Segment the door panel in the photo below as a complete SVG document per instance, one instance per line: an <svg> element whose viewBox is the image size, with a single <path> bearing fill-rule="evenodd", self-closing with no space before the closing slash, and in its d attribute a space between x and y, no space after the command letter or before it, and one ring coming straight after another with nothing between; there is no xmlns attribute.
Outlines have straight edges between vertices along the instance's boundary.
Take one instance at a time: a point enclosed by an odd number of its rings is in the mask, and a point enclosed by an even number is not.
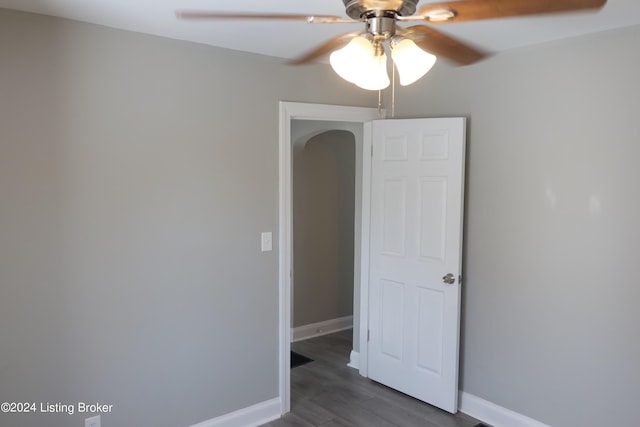
<svg viewBox="0 0 640 427"><path fill-rule="evenodd" d="M381 227L383 232L382 253L386 255L403 257L405 253L405 241L406 237L405 233L406 227L406 180L403 176L399 178L394 178L386 179L384 183L384 192L382 196L384 200L384 209Z"/></svg>
<svg viewBox="0 0 640 427"><path fill-rule="evenodd" d="M404 306L405 302L404 291L404 284L387 280L381 280L381 290L382 294L381 299L381 317L380 321L381 327L381 346L382 354L386 356L399 361L403 359L402 324L401 318L397 315L404 313Z"/></svg>
<svg viewBox="0 0 640 427"><path fill-rule="evenodd" d="M445 259L446 237L446 232L447 180L437 176L436 178L422 178L420 182L420 187L418 195L419 199L418 205L419 207L418 217L419 227L419 255L426 261L430 261L443 263Z"/></svg>
<svg viewBox="0 0 640 427"><path fill-rule="evenodd" d="M460 285L457 280L461 272L462 212L465 128L464 118L445 119L382 120L373 122L373 146L371 207L369 320L370 338L368 350L369 377L450 412L457 412ZM456 279L454 284L443 284L443 276L451 273Z"/></svg>
<svg viewBox="0 0 640 427"><path fill-rule="evenodd" d="M442 358L443 350L442 346L443 338L444 298L444 293L430 289L423 288L419 286L418 295L418 335L423 338L418 341L418 351L417 366L430 372L437 375L441 375L442 371Z"/></svg>

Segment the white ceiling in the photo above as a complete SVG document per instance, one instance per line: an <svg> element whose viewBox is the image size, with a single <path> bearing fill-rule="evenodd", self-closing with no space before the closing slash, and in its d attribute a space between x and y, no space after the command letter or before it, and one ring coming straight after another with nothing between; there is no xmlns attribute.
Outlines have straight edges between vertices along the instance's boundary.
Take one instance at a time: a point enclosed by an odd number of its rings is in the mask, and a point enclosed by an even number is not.
<svg viewBox="0 0 640 427"><path fill-rule="evenodd" d="M0 0L0 7L51 15L123 29L284 58L294 58L309 49L336 35L360 29L359 24L308 24L304 22L266 21L182 21L175 18L174 11L180 9L196 10L337 15L346 17L342 0L210 0ZM438 26L438 29L487 51L495 53L511 49L569 37L640 24L640 0L609 0L604 8L597 12L586 12L530 18L515 18ZM417 7L428 4L431 0L422 0Z"/></svg>

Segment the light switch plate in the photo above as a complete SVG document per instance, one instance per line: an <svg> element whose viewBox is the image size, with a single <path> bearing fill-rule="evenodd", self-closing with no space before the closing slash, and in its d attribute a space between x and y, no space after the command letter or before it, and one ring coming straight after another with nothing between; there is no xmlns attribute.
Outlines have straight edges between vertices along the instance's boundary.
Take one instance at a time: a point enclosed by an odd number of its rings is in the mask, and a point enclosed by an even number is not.
<svg viewBox="0 0 640 427"><path fill-rule="evenodd" d="M272 232L262 232L261 235L261 249L263 252L272 250Z"/></svg>

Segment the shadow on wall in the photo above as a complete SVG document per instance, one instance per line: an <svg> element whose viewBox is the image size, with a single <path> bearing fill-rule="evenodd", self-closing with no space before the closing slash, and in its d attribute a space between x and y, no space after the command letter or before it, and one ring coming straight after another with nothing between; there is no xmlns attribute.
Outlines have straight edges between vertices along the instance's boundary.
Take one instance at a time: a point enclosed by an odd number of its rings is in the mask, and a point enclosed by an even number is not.
<svg viewBox="0 0 640 427"><path fill-rule="evenodd" d="M355 183L355 138L353 133L343 130L330 130L311 137L303 144L295 144L293 156L293 174L294 286L293 327L297 327L353 315Z"/></svg>

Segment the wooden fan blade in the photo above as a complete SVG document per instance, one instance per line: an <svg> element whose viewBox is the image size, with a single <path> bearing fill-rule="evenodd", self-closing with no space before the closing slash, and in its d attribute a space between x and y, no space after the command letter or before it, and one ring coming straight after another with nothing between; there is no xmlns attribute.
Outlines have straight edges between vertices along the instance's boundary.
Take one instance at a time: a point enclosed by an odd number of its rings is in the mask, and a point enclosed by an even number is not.
<svg viewBox="0 0 640 427"><path fill-rule="evenodd" d="M450 10L456 13L451 19L441 21L429 20L432 24L460 22L520 16L566 12L602 8L607 0L462 0L456 1L427 4L419 10L418 14L426 16L427 21L430 13L440 10Z"/></svg>
<svg viewBox="0 0 640 427"><path fill-rule="evenodd" d="M429 27L420 25L409 27L399 33L399 34L412 40L421 48L439 57L445 58L459 65L468 65L479 61L487 57L488 54L472 47L441 32Z"/></svg>
<svg viewBox="0 0 640 427"><path fill-rule="evenodd" d="M311 22L321 20L327 22L331 22L346 21L342 18L337 16L321 15L280 14L264 14L242 13L224 13L201 11L194 11L180 10L175 12L177 18L188 20L221 20L225 19L232 20L287 20Z"/></svg>
<svg viewBox="0 0 640 427"><path fill-rule="evenodd" d="M337 36L331 39L319 46L309 51L303 55L289 62L290 65L303 65L314 61L332 52L345 46L355 37L361 34L361 32L351 32L353 33L348 33Z"/></svg>

